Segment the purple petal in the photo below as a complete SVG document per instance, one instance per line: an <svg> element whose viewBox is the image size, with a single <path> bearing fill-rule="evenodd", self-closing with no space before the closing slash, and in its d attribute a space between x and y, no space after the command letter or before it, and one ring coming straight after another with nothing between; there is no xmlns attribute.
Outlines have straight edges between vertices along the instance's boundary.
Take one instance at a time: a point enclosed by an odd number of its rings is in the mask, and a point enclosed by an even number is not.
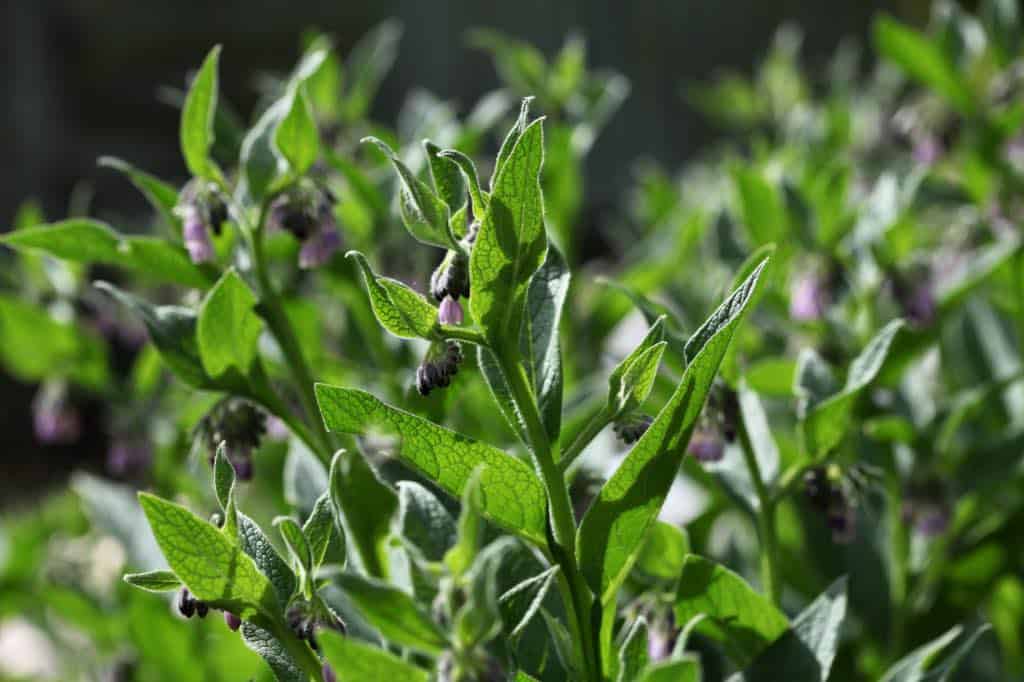
<svg viewBox="0 0 1024 682"><path fill-rule="evenodd" d="M189 213L184 222L183 229L183 238L185 246L193 263L199 264L214 261L216 254L209 233L208 228L197 211L189 211Z"/></svg>
<svg viewBox="0 0 1024 682"><path fill-rule="evenodd" d="M450 296L446 296L439 305L439 320L441 324L450 325L462 325L464 318L463 310L459 302Z"/></svg>
<svg viewBox="0 0 1024 682"><path fill-rule="evenodd" d="M341 247L341 235L335 227L323 227L307 238L303 243L299 256L299 267L303 269L314 269L327 263L330 259Z"/></svg>

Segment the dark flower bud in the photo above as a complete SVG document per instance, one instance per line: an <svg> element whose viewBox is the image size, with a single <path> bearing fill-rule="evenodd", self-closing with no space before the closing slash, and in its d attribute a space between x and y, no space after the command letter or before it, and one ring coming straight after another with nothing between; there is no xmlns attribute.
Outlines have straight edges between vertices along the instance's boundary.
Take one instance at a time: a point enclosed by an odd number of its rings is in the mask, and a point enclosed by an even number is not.
<svg viewBox="0 0 1024 682"><path fill-rule="evenodd" d="M211 466L218 446L224 442L226 456L232 465L239 480L250 480L253 474L252 453L259 445L266 430L266 414L249 401L239 398L227 398L216 405L203 419L199 427L199 432L204 439L208 449Z"/></svg>
<svg viewBox="0 0 1024 682"><path fill-rule="evenodd" d="M907 273L894 275L892 282L892 289L895 300L901 308L904 316L910 323L918 327L926 327L934 323L937 315L937 305L934 289L934 284L930 273L926 267L917 267Z"/></svg>
<svg viewBox="0 0 1024 682"><path fill-rule="evenodd" d="M209 612L209 608L206 603L201 601L195 600L195 607L196 615L200 618L205 618Z"/></svg>
<svg viewBox="0 0 1024 682"><path fill-rule="evenodd" d="M689 443L687 449L699 462L704 463L718 462L724 457L724 442L719 433L711 429L706 429L698 428L693 434Z"/></svg>
<svg viewBox="0 0 1024 682"><path fill-rule="evenodd" d="M651 416L644 414L632 414L615 421L613 425L613 430L617 437L625 444L629 445L635 443L647 430L653 421Z"/></svg>
<svg viewBox="0 0 1024 682"><path fill-rule="evenodd" d="M335 196L326 188L306 179L290 190L275 199L271 206L268 228L286 230L300 241L299 268L311 269L325 265L343 244L334 215Z"/></svg>
<svg viewBox="0 0 1024 682"><path fill-rule="evenodd" d="M458 371L458 365L462 362L463 358L460 345L454 341L449 341L442 343L436 343L432 344L416 372L416 387L418 392L424 396L428 395L433 389L447 387Z"/></svg>
<svg viewBox="0 0 1024 682"><path fill-rule="evenodd" d="M462 325L464 318L463 310L458 301L450 296L445 296L441 302L439 308L439 323L446 325Z"/></svg>
<svg viewBox="0 0 1024 682"><path fill-rule="evenodd" d="M803 476L803 481L804 493L811 504L820 509L827 509L830 503L832 494L832 484L828 477L826 470L822 467L814 467L806 471Z"/></svg>
<svg viewBox="0 0 1024 682"><path fill-rule="evenodd" d="M196 608L196 602L192 597L188 589L183 587L178 594L176 605L179 612L186 618L190 618L194 615Z"/></svg>
<svg viewBox="0 0 1024 682"><path fill-rule="evenodd" d="M237 631L240 628L242 620L235 614L229 611L224 611L224 617L225 623L229 629L233 631Z"/></svg>
<svg viewBox="0 0 1024 682"><path fill-rule="evenodd" d="M457 300L461 297L469 297L470 293L469 262L466 257L455 251L448 251L444 258L431 275L430 286L431 293L436 300L440 302L447 297Z"/></svg>
<svg viewBox="0 0 1024 682"><path fill-rule="evenodd" d="M210 233L220 234L222 223L228 219L227 206L217 186L204 180L195 179L186 184L181 193L175 211L182 219L182 232L183 242L193 263L203 263L212 261L217 257Z"/></svg>
<svg viewBox="0 0 1024 682"><path fill-rule="evenodd" d="M65 387L55 384L48 384L42 389L33 402L33 426L37 440L44 444L68 444L77 441L81 432L81 425L78 411L68 402Z"/></svg>

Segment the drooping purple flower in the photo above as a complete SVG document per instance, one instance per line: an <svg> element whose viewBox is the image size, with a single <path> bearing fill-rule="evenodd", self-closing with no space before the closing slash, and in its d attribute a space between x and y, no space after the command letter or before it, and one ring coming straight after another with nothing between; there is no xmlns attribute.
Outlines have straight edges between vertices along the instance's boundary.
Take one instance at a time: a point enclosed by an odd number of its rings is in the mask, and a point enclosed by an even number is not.
<svg viewBox="0 0 1024 682"><path fill-rule="evenodd" d="M653 663L667 660L671 654L680 630L675 627L675 622L673 614L670 610L665 617L656 619L649 631L648 644L648 658Z"/></svg>
<svg viewBox="0 0 1024 682"><path fill-rule="evenodd" d="M461 346L456 341L448 341L442 344L432 344L423 360L417 369L415 378L417 391L424 396L428 395L433 389L447 387L458 371L458 366L463 360Z"/></svg>
<svg viewBox="0 0 1024 682"><path fill-rule="evenodd" d="M799 276L792 284L790 298L790 315L794 320L803 321L814 321L822 318L827 308L830 298L826 281L819 272L808 272Z"/></svg>
<svg viewBox="0 0 1024 682"><path fill-rule="evenodd" d="M462 325L464 318L464 313L462 308L458 301L450 296L445 296L441 302L439 308L439 320L441 324L448 325Z"/></svg>
<svg viewBox="0 0 1024 682"><path fill-rule="evenodd" d="M299 268L312 269L323 266L342 246L341 234L334 216L335 197L327 188L306 179L284 194L276 198L271 206L268 228L287 231L300 241Z"/></svg>
<svg viewBox="0 0 1024 682"><path fill-rule="evenodd" d="M240 628L242 620L235 614L229 611L224 611L224 617L225 623L229 629L233 631L237 631Z"/></svg>
<svg viewBox="0 0 1024 682"><path fill-rule="evenodd" d="M45 444L68 444L77 441L81 432L81 423L78 411L67 400L63 390L44 388L33 402L33 424L36 437L39 442Z"/></svg>
<svg viewBox="0 0 1024 682"><path fill-rule="evenodd" d="M342 246L341 234L332 220L330 225L324 225L319 228L302 243L299 255L299 267L303 269L314 269L325 265Z"/></svg>
<svg viewBox="0 0 1024 682"><path fill-rule="evenodd" d="M226 398L213 407L202 420L198 428L198 435L205 441L211 466L217 449L223 442L225 449L225 455L234 468L236 477L240 480L251 480L253 473L252 454L259 445L266 431L267 414L250 402L241 398Z"/></svg>
<svg viewBox="0 0 1024 682"><path fill-rule="evenodd" d="M193 263L197 264L210 262L215 259L216 254L210 234L210 229L200 211L197 207L191 207L185 214L182 234L185 247Z"/></svg>
<svg viewBox="0 0 1024 682"><path fill-rule="evenodd" d="M915 137L913 144L912 155L915 162L923 166L930 166L937 162L944 153L944 149L941 140L936 136L930 133L925 133Z"/></svg>
<svg viewBox="0 0 1024 682"><path fill-rule="evenodd" d="M724 455L724 442L720 434L710 429L704 428L699 428L694 433L688 445L687 449L700 463L710 463L720 461Z"/></svg>
<svg viewBox="0 0 1024 682"><path fill-rule="evenodd" d="M465 256L455 251L448 251L442 261L433 272L430 279L430 290L433 297L439 302L449 297L456 300L470 295L469 261Z"/></svg>
<svg viewBox="0 0 1024 682"><path fill-rule="evenodd" d="M322 669L322 676L324 682L337 682L337 677L335 672L331 666L327 663L324 663Z"/></svg>
<svg viewBox="0 0 1024 682"><path fill-rule="evenodd" d="M845 503L843 504L834 504L829 510L827 514L827 524L832 533L832 541L838 544L851 544L856 538L856 510L852 507Z"/></svg>
<svg viewBox="0 0 1024 682"><path fill-rule="evenodd" d="M152 447L147 443L135 440L116 439L110 446L107 452L106 467L109 473L117 478L136 474L145 470L152 460Z"/></svg>

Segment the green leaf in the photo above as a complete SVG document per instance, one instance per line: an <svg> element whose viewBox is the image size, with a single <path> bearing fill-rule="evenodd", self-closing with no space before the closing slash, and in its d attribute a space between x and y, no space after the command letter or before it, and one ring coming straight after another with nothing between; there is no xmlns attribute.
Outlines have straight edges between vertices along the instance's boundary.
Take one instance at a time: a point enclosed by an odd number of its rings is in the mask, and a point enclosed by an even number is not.
<svg viewBox="0 0 1024 682"><path fill-rule="evenodd" d="M428 561L439 562L455 542L457 531L455 521L445 507L434 495L431 491L414 481L399 481L398 485L399 511L396 526L401 537L408 541Z"/></svg>
<svg viewBox="0 0 1024 682"><path fill-rule="evenodd" d="M215 453L213 468L213 479L215 493L222 510L226 510L229 505L235 483L235 472L233 467L226 456L224 450L224 443L219 443Z"/></svg>
<svg viewBox="0 0 1024 682"><path fill-rule="evenodd" d="M278 530L286 546L296 568L300 583L303 584L307 599L311 597L311 592L306 589L310 584L313 567L313 556L305 537L300 526L293 518L286 516L279 516L274 519L273 524Z"/></svg>
<svg viewBox="0 0 1024 682"><path fill-rule="evenodd" d="M300 439L292 439L289 443L288 452L285 458L283 476L283 490L285 501L305 515L311 514L316 501L328 488L328 470L317 456Z"/></svg>
<svg viewBox="0 0 1024 682"><path fill-rule="evenodd" d="M701 671L699 662L691 657L686 659L669 661L648 667L640 679L641 682L701 682Z"/></svg>
<svg viewBox="0 0 1024 682"><path fill-rule="evenodd" d="M87 264L105 264L124 268L135 272L148 281L175 283L203 289L211 283L210 270L192 264L183 246L153 237L128 237L121 235L104 223L89 219L69 219L53 223L21 229L2 236L0 242L16 249L38 249L60 259Z"/></svg>
<svg viewBox="0 0 1024 682"><path fill-rule="evenodd" d="M308 682L309 677L296 662L285 646L271 633L249 622L243 622L241 629L242 638L246 646L263 658L272 671L278 682Z"/></svg>
<svg viewBox="0 0 1024 682"><path fill-rule="evenodd" d="M772 644L757 658L749 669L730 678L728 682L771 682L782 679L791 680L826 682L838 649L841 629L847 610L847 581L844 576L835 582L795 618L790 630Z"/></svg>
<svg viewBox="0 0 1024 682"><path fill-rule="evenodd" d="M529 119L529 107L535 97L529 96L522 99L519 114L514 124L504 139L497 156L490 181L490 186L493 193L500 172L511 155L516 144L526 129Z"/></svg>
<svg viewBox="0 0 1024 682"><path fill-rule="evenodd" d="M181 582L173 572L168 570L155 570L142 573L126 574L123 578L125 582L133 586L149 592L162 592L175 591L181 587Z"/></svg>
<svg viewBox="0 0 1024 682"><path fill-rule="evenodd" d="M221 48L218 44L209 52L193 81L185 100L181 115L180 132L181 150L187 167L194 176L214 180L218 180L219 174L209 157L209 151L214 139L214 131L213 127L218 95L218 61Z"/></svg>
<svg viewBox="0 0 1024 682"><path fill-rule="evenodd" d="M732 170L732 178L739 200L740 215L754 245L760 246L781 240L788 232L789 217L781 192L766 179L758 169L742 165L735 165Z"/></svg>
<svg viewBox="0 0 1024 682"><path fill-rule="evenodd" d="M526 606L522 609L522 613L515 625L509 632L509 639L518 637L530 623L539 611L561 567L555 565L537 575L522 581L503 593L499 599L502 605L513 604L528 598Z"/></svg>
<svg viewBox="0 0 1024 682"><path fill-rule="evenodd" d="M240 547L211 525L183 507L146 493L139 493L139 499L154 536L170 567L197 599L207 602L211 607L229 610L244 619L258 614L272 619L277 617L281 607L274 594L272 585Z"/></svg>
<svg viewBox="0 0 1024 682"><path fill-rule="evenodd" d="M174 187L154 176L137 168L125 161L115 157L103 156L98 161L99 166L113 169L123 173L144 196L169 227L176 229L180 222L173 211L178 202L178 190Z"/></svg>
<svg viewBox="0 0 1024 682"><path fill-rule="evenodd" d="M461 495L471 474L476 467L485 465L481 481L484 499L484 513L492 521L537 543L546 542L547 505L543 485L529 465L491 446L388 405L367 392L317 384L316 395L325 424L330 431L362 434L378 427L399 439L396 445L396 455L409 465L426 475L452 495Z"/></svg>
<svg viewBox="0 0 1024 682"><path fill-rule="evenodd" d="M470 273L473 290L469 307L491 345L499 354L516 353L520 330L523 321L530 279L543 263L547 246L543 217L543 201L539 180L543 157L543 119L537 119L522 132L497 176L492 194L470 257Z"/></svg>
<svg viewBox="0 0 1024 682"><path fill-rule="evenodd" d="M647 581L656 581L666 583L673 583L679 578L685 557L689 554L689 540L685 531L673 525L656 520L649 530L639 553L634 569L634 575L642 576Z"/></svg>
<svg viewBox="0 0 1024 682"><path fill-rule="evenodd" d="M465 193L460 168L440 156L441 149L429 140L424 139L422 143L427 160L431 176L437 195L449 207L449 211L452 215L465 204Z"/></svg>
<svg viewBox="0 0 1024 682"><path fill-rule="evenodd" d="M757 593L740 577L723 566L697 555L689 555L685 560L677 591L675 609L676 622L686 622L698 614L707 614L697 626L697 632L723 645L730 658L740 667L746 667L773 642L785 633L789 622L768 600Z"/></svg>
<svg viewBox="0 0 1024 682"><path fill-rule="evenodd" d="M244 186L243 196L247 196L252 204L259 204L275 187L277 182L287 174L288 162L279 151L275 143L276 131L280 123L288 114L291 108L291 99L286 95L272 104L265 110L256 123L245 135L240 150L240 163Z"/></svg>
<svg viewBox="0 0 1024 682"><path fill-rule="evenodd" d="M216 379L235 368L243 378L250 375L257 357L258 341L264 324L255 311L257 300L255 296L234 270L228 270L205 298L200 309L197 326L197 338L200 357L206 374Z"/></svg>
<svg viewBox="0 0 1024 682"><path fill-rule="evenodd" d="M974 98L966 82L955 66L943 52L937 43L913 29L887 16L881 16L876 19L873 29L873 40L878 53L898 66L912 78L943 97L962 114L969 115L975 110Z"/></svg>
<svg viewBox="0 0 1024 682"><path fill-rule="evenodd" d="M525 446L529 446L529 438L526 424L512 395L507 378L492 350L484 346L478 346L477 363L490 393L510 428Z"/></svg>
<svg viewBox="0 0 1024 682"><path fill-rule="evenodd" d="M965 638L957 649L938 665L932 664L941 651L948 647L962 633L962 627L956 626L934 640L916 649L892 666L882 678L880 682L948 682L959 663L970 651L979 638L989 630L989 626L985 625L976 629L969 637Z"/></svg>
<svg viewBox="0 0 1024 682"><path fill-rule="evenodd" d="M773 483L778 474L780 458L778 447L772 435L764 407L757 393L751 390L745 379L740 381L737 391L737 395L741 416L762 481L769 486Z"/></svg>
<svg viewBox="0 0 1024 682"><path fill-rule="evenodd" d="M329 494L326 492L317 499L312 511L302 528L302 532L308 544L312 557L312 564L314 572L324 562L332 537L334 529L334 518ZM344 535L338 532L338 537L344 541Z"/></svg>
<svg viewBox="0 0 1024 682"><path fill-rule="evenodd" d="M638 679L640 672L648 665L648 627L646 619L642 616L633 621L618 652L618 669L617 682L633 682Z"/></svg>
<svg viewBox="0 0 1024 682"><path fill-rule="evenodd" d="M609 378L608 408L611 415L620 416L638 408L646 400L653 386L665 347L664 336L664 322L666 318L663 314L653 323L642 341L613 371Z"/></svg>
<svg viewBox="0 0 1024 682"><path fill-rule="evenodd" d="M383 637L393 643L430 655L439 655L447 646L447 639L444 633L418 605L412 596L396 587L377 580L347 573L338 577L338 584L347 594L367 621L380 632Z"/></svg>
<svg viewBox="0 0 1024 682"><path fill-rule="evenodd" d="M368 680L400 680L404 682L428 682L430 676L427 672L407 662L384 650L331 631L318 632L318 639L327 660L333 668L339 682L364 682Z"/></svg>
<svg viewBox="0 0 1024 682"><path fill-rule="evenodd" d="M456 544L444 555L444 562L453 577L459 581L470 570L479 553L483 543L486 529L482 514L484 499L481 487L482 475L485 469L484 465L479 465L470 473L461 496L461 507L457 527Z"/></svg>
<svg viewBox="0 0 1024 682"><path fill-rule="evenodd" d="M488 196L481 190L480 183L475 164L469 156L457 150L448 149L437 152L437 156L455 165L462 175L467 186L471 198L473 214L478 218L482 217L486 211Z"/></svg>
<svg viewBox="0 0 1024 682"><path fill-rule="evenodd" d="M274 138L277 148L289 163L294 175L304 175L316 161L319 155L319 134L311 106L303 88L297 87L291 89L291 100L288 112L277 126Z"/></svg>
<svg viewBox="0 0 1024 682"><path fill-rule="evenodd" d="M239 545L244 553L252 558L258 568L270 581L273 586L278 602L283 605L288 603L296 589L296 577L286 561L281 557L258 525L243 513L237 512Z"/></svg>
<svg viewBox="0 0 1024 682"><path fill-rule="evenodd" d="M502 616L499 604L498 581L498 572L501 567L502 560L516 545L516 541L509 536L497 540L486 547L479 554L465 578L468 584L467 599L456 612L452 630L457 646L465 650L471 650L489 642L502 632Z"/></svg>
<svg viewBox="0 0 1024 682"><path fill-rule="evenodd" d="M692 359L672 396L602 490L584 517L577 535L577 549L583 573L592 589L606 602L630 570L649 527L659 512L677 471L715 375L750 299L756 290L766 260L747 279L712 315L686 344L693 352Z"/></svg>
<svg viewBox="0 0 1024 682"><path fill-rule="evenodd" d="M520 348L524 367L533 387L544 424L550 439L557 442L561 425L563 382L559 333L562 311L570 283L570 273L562 255L554 246L549 246L544 263L531 279L527 295L527 309L522 328Z"/></svg>
<svg viewBox="0 0 1024 682"><path fill-rule="evenodd" d="M386 155L398 174L400 182L399 204L403 222L410 235L422 243L446 249L459 250L460 248L449 226L449 212L447 204L425 183L417 178L386 143L375 137L365 137L361 142L374 144Z"/></svg>
<svg viewBox="0 0 1024 682"><path fill-rule="evenodd" d="M810 409L803 423L804 436L808 451L815 458L823 456L840 442L850 426L857 397L873 380L880 370L894 338L904 324L902 320L894 320L879 331L852 362L843 389Z"/></svg>
<svg viewBox="0 0 1024 682"><path fill-rule="evenodd" d="M154 306L139 298L120 290L107 282L97 282L95 286L99 289L108 293L139 315L148 330L150 338L164 362L177 377L196 388L207 389L215 388L214 383L206 373L201 362L196 337L196 315L190 309L178 306Z"/></svg>
<svg viewBox="0 0 1024 682"><path fill-rule="evenodd" d="M391 523L398 509L398 498L394 491L381 481L359 453L339 449L331 463L329 478L329 493L336 524L340 532L344 532L355 551L361 567L369 576L382 577L387 576L387 541L390 535ZM320 397L323 412L323 399Z"/></svg>
<svg viewBox="0 0 1024 682"><path fill-rule="evenodd" d="M438 328L438 311L426 298L399 281L375 275L364 256L356 251L350 251L345 255L357 263L362 271L368 294L373 311L381 325L388 331L397 336L404 338L433 338Z"/></svg>

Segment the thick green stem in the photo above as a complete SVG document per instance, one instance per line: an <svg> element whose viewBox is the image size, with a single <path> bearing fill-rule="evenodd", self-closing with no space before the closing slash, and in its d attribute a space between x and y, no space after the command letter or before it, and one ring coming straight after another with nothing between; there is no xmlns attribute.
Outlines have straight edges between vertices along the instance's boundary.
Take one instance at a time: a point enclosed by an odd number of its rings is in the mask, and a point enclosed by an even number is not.
<svg viewBox="0 0 1024 682"><path fill-rule="evenodd" d="M546 489L549 505L553 545L550 549L552 557L562 569L559 583L570 619L570 624L574 639L582 658L583 671L587 680L601 680L601 665L597 637L598 633L592 626L592 597L578 566L575 554L575 542L576 526L568 491L561 471L555 462L554 453L535 400L522 367L508 362L499 351L497 355L507 380L513 397L525 422L537 470Z"/></svg>
<svg viewBox="0 0 1024 682"><path fill-rule="evenodd" d="M760 566L762 586L772 603L778 605L780 601L780 578L777 563L777 543L775 523L775 502L763 479L745 424L741 424L739 430L741 450L759 502L759 508L757 512L757 522L760 550Z"/></svg>

